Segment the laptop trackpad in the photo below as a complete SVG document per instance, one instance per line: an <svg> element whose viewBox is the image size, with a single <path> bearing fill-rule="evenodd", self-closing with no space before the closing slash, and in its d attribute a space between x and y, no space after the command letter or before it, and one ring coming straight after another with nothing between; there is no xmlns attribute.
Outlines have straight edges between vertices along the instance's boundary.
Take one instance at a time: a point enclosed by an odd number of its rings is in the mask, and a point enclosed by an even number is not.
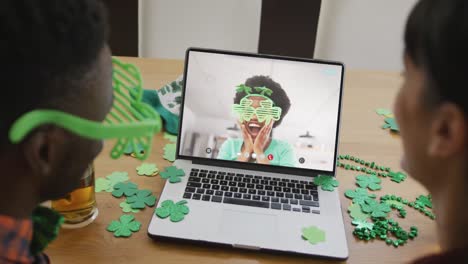
<svg viewBox="0 0 468 264"><path fill-rule="evenodd" d="M277 231L277 220L275 215L247 212L243 212L225 209L223 213L220 231L220 235L228 241L232 241L232 244L237 244L245 246L251 246L258 247L275 239Z"/></svg>

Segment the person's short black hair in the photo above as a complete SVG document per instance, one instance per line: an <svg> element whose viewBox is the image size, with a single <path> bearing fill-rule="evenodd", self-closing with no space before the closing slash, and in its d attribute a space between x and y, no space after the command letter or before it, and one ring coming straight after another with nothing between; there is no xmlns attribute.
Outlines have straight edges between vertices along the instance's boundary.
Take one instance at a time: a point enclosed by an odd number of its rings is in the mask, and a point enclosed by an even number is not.
<svg viewBox="0 0 468 264"><path fill-rule="evenodd" d="M416 66L424 71L427 77L426 101L431 105L435 105L443 101L449 101L455 103L461 107L468 114L467 80L468 68L468 1L464 0L420 0L412 11L408 19L404 38L405 44L405 53Z"/></svg>
<svg viewBox="0 0 468 264"><path fill-rule="evenodd" d="M273 91L270 97L275 104L277 106L281 108L282 112L279 120L274 123L273 127L280 125L284 117L288 112L290 108L291 104L289 98L284 90L279 83L276 82L268 76L257 75L259 76L254 76L249 78L245 81L245 85L252 88L257 87L266 87ZM234 99L234 103L239 104L241 99L247 95L245 92L236 92Z"/></svg>
<svg viewBox="0 0 468 264"><path fill-rule="evenodd" d="M1 65L0 76L1 95L2 101L0 105L0 149L8 142L8 131L14 121L23 114L31 110L41 107L47 107L50 102L60 102L63 97L78 94L85 85L80 82L97 60L100 53L105 46L108 34L107 15L105 8L99 0L3 0L0 4L0 61Z"/></svg>

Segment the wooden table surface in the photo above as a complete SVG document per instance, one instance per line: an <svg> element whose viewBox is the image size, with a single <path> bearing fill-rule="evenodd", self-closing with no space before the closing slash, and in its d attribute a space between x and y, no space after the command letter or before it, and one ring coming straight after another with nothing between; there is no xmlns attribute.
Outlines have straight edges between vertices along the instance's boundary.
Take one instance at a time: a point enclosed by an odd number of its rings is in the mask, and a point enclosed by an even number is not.
<svg viewBox="0 0 468 264"><path fill-rule="evenodd" d="M108 193L97 193L96 197L100 213L96 221L87 227L74 230L62 230L58 239L46 250L53 263L154 263L177 264L196 263L200 264L239 263L251 264L268 263L340 263L336 261L301 256L264 253L212 246L195 245L175 242L154 242L147 235L147 227L155 209L149 208L135 214L137 220L143 224L141 230L126 239L113 237L112 233L106 232L106 227L111 221L119 218L122 213L119 203L124 199L116 199ZM380 128L384 120L374 112L376 108L392 108L394 99L402 80L399 73L360 71L348 70L345 75L344 97L339 151L343 154L349 154L390 167L398 171L402 151L400 138ZM407 218L398 220L406 230L412 225L419 227L419 236L413 241L396 249L379 240L366 243L355 239L352 234L353 228L347 210L350 201L343 194L344 190L355 188L354 172L339 169L338 174L343 212L350 255L346 263L404 263L423 255L438 251L435 222L412 209L408 208ZM161 192L164 182L160 177L141 177L136 175L135 168L141 163L132 157L123 157L118 160L112 160L109 156L110 144L106 144L103 152L95 161L96 177L103 177L115 171L128 171L131 181L138 184L140 188L153 190L157 198ZM183 62L174 60L123 58L126 62L135 63L142 72L145 89L158 88L175 79L183 72ZM400 184L384 179L378 195L393 194L412 200L420 194L426 194L426 190L411 178ZM171 164L163 159L163 147L168 141L163 138L162 134L157 134L155 138L153 149L148 161L156 163L161 170Z"/></svg>

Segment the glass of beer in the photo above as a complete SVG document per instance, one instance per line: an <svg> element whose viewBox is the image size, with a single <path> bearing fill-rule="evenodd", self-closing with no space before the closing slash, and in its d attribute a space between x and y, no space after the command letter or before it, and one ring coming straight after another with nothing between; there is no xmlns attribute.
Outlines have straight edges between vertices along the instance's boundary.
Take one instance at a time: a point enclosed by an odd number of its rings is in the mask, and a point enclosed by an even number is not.
<svg viewBox="0 0 468 264"><path fill-rule="evenodd" d="M86 226L95 220L98 214L98 209L96 205L95 194L95 179L94 166L90 165L81 179L79 188L71 192L65 197L61 199L52 201L51 204L51 208L60 213L64 218L63 228L78 228Z"/></svg>

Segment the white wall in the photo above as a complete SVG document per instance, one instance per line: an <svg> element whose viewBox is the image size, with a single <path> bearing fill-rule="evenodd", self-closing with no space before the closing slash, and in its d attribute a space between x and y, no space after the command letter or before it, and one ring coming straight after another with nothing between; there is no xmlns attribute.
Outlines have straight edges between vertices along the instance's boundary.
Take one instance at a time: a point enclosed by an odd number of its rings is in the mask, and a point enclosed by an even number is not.
<svg viewBox="0 0 468 264"><path fill-rule="evenodd" d="M183 59L186 48L192 46L256 52L257 50L260 22L261 0L140 0L140 55L144 57L171 58ZM402 37L407 15L417 0L323 0L316 46L316 58L329 59L343 61L348 68L398 71L402 69L401 59L402 51Z"/></svg>

